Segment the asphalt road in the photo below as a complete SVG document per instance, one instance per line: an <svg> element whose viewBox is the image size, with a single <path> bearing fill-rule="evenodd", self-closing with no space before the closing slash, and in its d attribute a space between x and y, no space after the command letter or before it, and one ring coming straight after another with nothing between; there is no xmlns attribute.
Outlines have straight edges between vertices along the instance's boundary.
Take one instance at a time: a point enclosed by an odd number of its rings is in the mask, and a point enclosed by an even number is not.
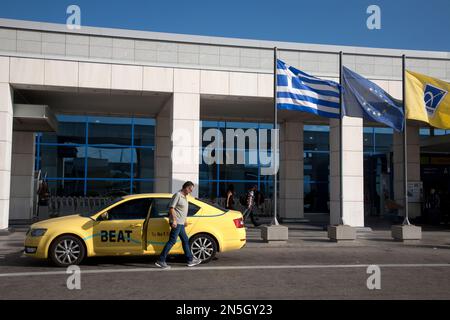
<svg viewBox="0 0 450 320"><path fill-rule="evenodd" d="M408 246L383 244L370 246L358 245L313 245L265 246L258 243L251 243L240 251L218 254L216 259L208 264L187 268L180 257L173 257L168 261L172 270L161 270L154 267L155 257L99 258L88 259L81 267L80 289L69 290L67 286L68 275L65 269L51 267L45 262L25 257L21 254L19 240L17 247L0 253L0 299L165 299L196 300L211 299L215 300L230 299L377 299L450 299L450 247ZM368 290L367 279L372 275L367 273L367 265L378 265L380 269L380 289Z"/></svg>

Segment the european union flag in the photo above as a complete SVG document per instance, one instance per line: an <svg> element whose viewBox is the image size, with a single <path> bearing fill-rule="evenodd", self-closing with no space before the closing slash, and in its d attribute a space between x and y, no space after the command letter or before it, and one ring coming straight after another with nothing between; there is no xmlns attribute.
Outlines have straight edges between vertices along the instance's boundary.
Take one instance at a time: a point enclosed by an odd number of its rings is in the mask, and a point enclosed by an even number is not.
<svg viewBox="0 0 450 320"><path fill-rule="evenodd" d="M403 131L404 115L401 102L392 97L376 84L343 66L343 74L344 106L343 111L346 116L362 116L367 120L380 122L392 128L397 131Z"/></svg>

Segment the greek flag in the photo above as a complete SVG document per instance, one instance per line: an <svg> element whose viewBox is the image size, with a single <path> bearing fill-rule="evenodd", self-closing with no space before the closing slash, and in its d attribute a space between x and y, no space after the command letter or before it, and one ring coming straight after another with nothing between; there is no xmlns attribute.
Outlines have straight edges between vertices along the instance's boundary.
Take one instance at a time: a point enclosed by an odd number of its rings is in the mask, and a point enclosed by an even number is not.
<svg viewBox="0 0 450 320"><path fill-rule="evenodd" d="M303 111L330 118L340 118L340 85L336 82L320 79L309 75L277 59L277 108L290 110Z"/></svg>

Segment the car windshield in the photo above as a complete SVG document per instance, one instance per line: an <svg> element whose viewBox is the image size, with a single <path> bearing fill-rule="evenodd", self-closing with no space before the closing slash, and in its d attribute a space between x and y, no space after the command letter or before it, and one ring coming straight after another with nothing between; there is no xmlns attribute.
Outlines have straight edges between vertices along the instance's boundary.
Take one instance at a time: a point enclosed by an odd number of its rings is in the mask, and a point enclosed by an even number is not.
<svg viewBox="0 0 450 320"><path fill-rule="evenodd" d="M118 202L124 199L122 198L124 197L118 197L108 202L104 205L99 207L95 207L91 209L89 209L79 214L84 217L89 217L93 215Z"/></svg>
<svg viewBox="0 0 450 320"><path fill-rule="evenodd" d="M195 199L203 202L209 205L214 207L215 208L225 212L226 211L227 211L229 210L225 208L216 203L211 201L212 200L207 199L203 199L201 200L197 198L195 198Z"/></svg>

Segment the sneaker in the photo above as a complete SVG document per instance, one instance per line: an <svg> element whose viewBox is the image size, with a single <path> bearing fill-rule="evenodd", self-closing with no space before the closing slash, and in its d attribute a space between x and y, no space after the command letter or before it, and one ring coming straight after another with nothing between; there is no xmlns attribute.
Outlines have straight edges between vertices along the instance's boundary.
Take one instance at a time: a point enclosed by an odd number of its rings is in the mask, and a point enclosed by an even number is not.
<svg viewBox="0 0 450 320"><path fill-rule="evenodd" d="M166 262L157 261L156 263L155 261L155 265L160 268L163 269L168 269L172 268L168 265L167 264Z"/></svg>
<svg viewBox="0 0 450 320"><path fill-rule="evenodd" d="M189 261L187 265L188 267L192 267L197 265L201 263L201 260L197 259L194 258L193 260Z"/></svg>

